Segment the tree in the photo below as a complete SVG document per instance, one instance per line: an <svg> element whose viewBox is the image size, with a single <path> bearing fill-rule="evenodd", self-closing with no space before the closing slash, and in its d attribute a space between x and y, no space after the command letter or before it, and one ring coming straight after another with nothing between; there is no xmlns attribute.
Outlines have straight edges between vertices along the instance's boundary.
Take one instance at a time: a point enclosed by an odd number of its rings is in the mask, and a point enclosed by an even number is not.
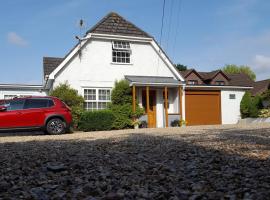
<svg viewBox="0 0 270 200"><path fill-rule="evenodd" d="M175 64L175 67L180 71L184 71L188 69L188 67L184 65L180 64Z"/></svg>
<svg viewBox="0 0 270 200"><path fill-rule="evenodd" d="M256 75L251 69L249 66L242 65L238 66L233 64L229 64L225 65L222 69L225 73L231 74L238 73L243 73L247 74L254 82L256 79Z"/></svg>
<svg viewBox="0 0 270 200"><path fill-rule="evenodd" d="M60 84L50 92L50 96L53 96L58 98L64 102L70 107L72 111L73 123L75 127L77 127L80 116L81 115L83 111L83 107L84 99L81 95L78 94L78 91L70 87L70 85L66 82L67 83L62 83Z"/></svg>

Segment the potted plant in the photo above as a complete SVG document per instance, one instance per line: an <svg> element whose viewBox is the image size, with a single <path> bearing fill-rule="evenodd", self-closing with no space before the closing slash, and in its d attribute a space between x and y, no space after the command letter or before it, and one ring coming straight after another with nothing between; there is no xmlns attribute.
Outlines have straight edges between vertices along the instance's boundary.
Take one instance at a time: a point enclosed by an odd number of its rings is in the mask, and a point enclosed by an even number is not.
<svg viewBox="0 0 270 200"><path fill-rule="evenodd" d="M180 120L180 127L186 127L187 123L188 122L184 120Z"/></svg>
<svg viewBox="0 0 270 200"><path fill-rule="evenodd" d="M134 127L134 129L139 129L139 127L141 123L142 122L138 119L135 119L132 124Z"/></svg>

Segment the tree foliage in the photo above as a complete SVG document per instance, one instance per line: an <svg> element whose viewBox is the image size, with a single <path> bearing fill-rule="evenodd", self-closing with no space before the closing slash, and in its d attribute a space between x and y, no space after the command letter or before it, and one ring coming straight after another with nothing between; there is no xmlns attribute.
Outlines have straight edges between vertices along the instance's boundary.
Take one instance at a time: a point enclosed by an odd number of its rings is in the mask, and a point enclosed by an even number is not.
<svg viewBox="0 0 270 200"><path fill-rule="evenodd" d="M243 73L247 74L254 82L256 79L256 75L251 69L249 66L241 65L240 66L232 64L227 64L229 65L225 65L222 69L225 73L231 74L238 73Z"/></svg>
<svg viewBox="0 0 270 200"><path fill-rule="evenodd" d="M175 64L175 67L180 71L184 71L188 69L188 67L184 65L180 64Z"/></svg>
<svg viewBox="0 0 270 200"><path fill-rule="evenodd" d="M50 92L50 96L53 96L58 98L64 102L70 107L72 111L73 123L76 128L78 123L81 113L82 115L83 109L84 98L80 95L79 96L78 91L70 87L70 85L66 82L67 83L62 83L60 84Z"/></svg>

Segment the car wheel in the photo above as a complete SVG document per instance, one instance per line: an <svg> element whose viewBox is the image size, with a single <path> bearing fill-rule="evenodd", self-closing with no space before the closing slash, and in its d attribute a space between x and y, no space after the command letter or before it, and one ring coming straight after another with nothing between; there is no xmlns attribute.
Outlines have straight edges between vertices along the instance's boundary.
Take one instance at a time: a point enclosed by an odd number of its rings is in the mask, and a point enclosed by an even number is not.
<svg viewBox="0 0 270 200"><path fill-rule="evenodd" d="M54 118L50 120L49 120L46 126L46 129L47 133L54 135L61 134L65 133L66 126L64 121L58 118Z"/></svg>

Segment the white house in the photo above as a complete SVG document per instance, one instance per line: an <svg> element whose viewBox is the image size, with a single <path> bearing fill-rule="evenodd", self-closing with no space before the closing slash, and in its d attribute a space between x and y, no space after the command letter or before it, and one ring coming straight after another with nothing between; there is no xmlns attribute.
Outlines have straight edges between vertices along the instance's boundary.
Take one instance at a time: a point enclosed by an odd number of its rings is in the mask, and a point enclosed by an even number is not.
<svg viewBox="0 0 270 200"><path fill-rule="evenodd" d="M105 109L110 99L111 91L116 80L126 79L129 82L133 92L133 103L135 98L146 111L144 118L148 121L148 127L166 127L170 126L171 121L175 119L186 119L190 125L205 124L219 124L236 123L240 116L240 102L243 95L246 90L251 89L249 83L240 85L234 84L230 84L236 79L224 75L220 77L221 72L210 78L217 82L207 82L199 75L201 82L191 79L187 79L186 74L179 73L163 50L162 50L153 37L140 29L116 13L110 13L105 17L86 33L86 34L74 48L63 58L46 57L43 59L44 79L44 83L41 94L47 93L61 83L67 82L81 94L85 99L85 108L89 110L94 110ZM33 94L36 94L38 88L33 88ZM223 84L224 77L226 79Z"/></svg>

